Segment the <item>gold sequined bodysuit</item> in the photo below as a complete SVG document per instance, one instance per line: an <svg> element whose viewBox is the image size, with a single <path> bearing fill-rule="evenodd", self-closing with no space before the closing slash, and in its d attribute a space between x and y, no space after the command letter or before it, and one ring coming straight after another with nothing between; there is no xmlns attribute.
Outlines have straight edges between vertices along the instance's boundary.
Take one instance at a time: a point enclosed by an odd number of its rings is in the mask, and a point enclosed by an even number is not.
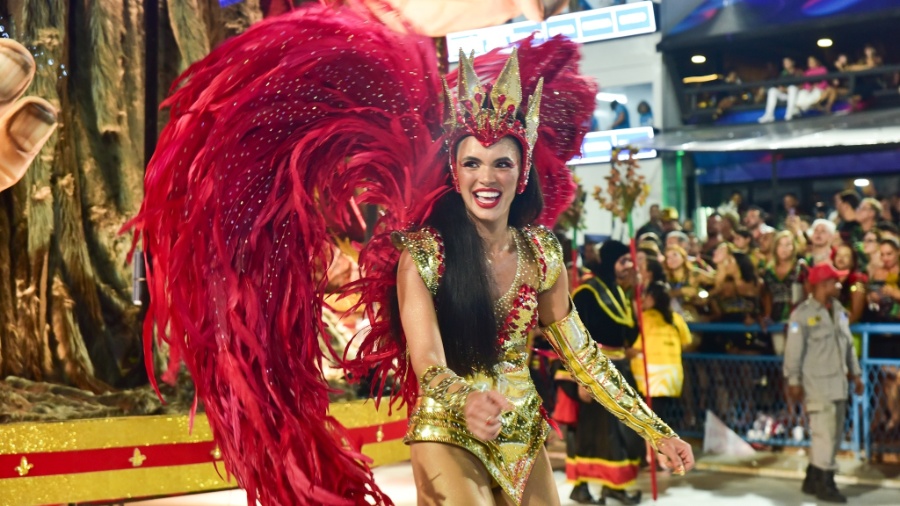
<svg viewBox="0 0 900 506"><path fill-rule="evenodd" d="M496 389L513 404L515 410L502 414L502 430L496 440L485 442L476 437L467 429L464 413L437 399L421 394L409 421L405 442L440 442L464 448L479 458L493 478L509 497L520 505L526 483L549 430L541 405L541 400L530 377L527 344L528 334L538 326L537 296L554 285L564 266L560 244L545 227L530 226L514 232L518 254L516 275L511 287L495 304L502 348L500 361L494 368L494 375L474 374L463 378L471 387L481 390ZM562 349L555 345L568 367L575 365L575 379L588 386L598 400L653 443L674 433L650 412L604 357L586 348L572 348L567 341ZM426 228L398 236L399 244L407 248L427 288L435 297L443 271L443 245L437 230ZM564 333L552 339L556 342L565 342L566 329L578 327L577 313L573 312L561 323Z"/></svg>
<svg viewBox="0 0 900 506"><path fill-rule="evenodd" d="M527 341L528 333L537 326L537 294L551 287L562 269L562 256L550 257L545 253L546 229L529 227L514 232L518 253L516 275L511 287L494 305L500 328L498 336L502 343L501 360L495 367L495 379L485 374L476 374L464 378L476 389L496 389L516 407L502 416L502 430L495 440L487 442L479 440L467 429L463 413L448 409L441 403L426 396L421 396L410 420L405 442L441 442L465 448L479 458L496 481L509 496L519 501L537 454L545 441L549 428L541 412L541 401L529 374ZM443 262L443 249L439 235L432 228L406 234L403 240L431 294L436 295Z"/></svg>

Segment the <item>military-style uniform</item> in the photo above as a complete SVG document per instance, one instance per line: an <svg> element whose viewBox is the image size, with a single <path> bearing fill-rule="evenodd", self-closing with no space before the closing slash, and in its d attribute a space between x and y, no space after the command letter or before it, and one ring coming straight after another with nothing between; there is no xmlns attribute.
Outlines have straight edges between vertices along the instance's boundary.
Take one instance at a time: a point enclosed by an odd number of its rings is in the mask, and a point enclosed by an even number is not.
<svg viewBox="0 0 900 506"><path fill-rule="evenodd" d="M849 326L849 315L838 299L832 299L830 311L811 296L807 300L798 305L790 315L786 348L784 356L784 374L790 386L802 386L804 390L804 401L809 418L811 437L810 464L820 470L832 473L837 469L835 458L842 436L849 392L848 374L859 377L861 370L853 348L853 341Z"/></svg>

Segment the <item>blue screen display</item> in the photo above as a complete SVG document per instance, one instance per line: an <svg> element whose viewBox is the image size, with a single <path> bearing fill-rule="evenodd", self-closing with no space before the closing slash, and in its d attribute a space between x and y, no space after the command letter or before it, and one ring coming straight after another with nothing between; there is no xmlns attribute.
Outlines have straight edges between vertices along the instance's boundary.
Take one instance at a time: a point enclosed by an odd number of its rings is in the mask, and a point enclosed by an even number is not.
<svg viewBox="0 0 900 506"><path fill-rule="evenodd" d="M819 20L829 17L871 13L883 10L900 8L899 0L697 0L692 10L686 3L663 2L661 14L664 36L695 34L699 36L723 35L751 30L757 28L800 23Z"/></svg>

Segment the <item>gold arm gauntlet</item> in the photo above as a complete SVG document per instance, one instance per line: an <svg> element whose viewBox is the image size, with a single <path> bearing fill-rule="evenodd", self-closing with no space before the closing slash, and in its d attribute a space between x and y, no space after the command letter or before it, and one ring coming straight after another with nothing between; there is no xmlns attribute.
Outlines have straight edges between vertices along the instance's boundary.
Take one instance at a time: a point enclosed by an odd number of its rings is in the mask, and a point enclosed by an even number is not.
<svg viewBox="0 0 900 506"><path fill-rule="evenodd" d="M420 384L426 396L441 404L448 409L462 412L469 394L476 390L464 379L445 366L438 366L434 365L427 368L420 378ZM439 375L444 377L438 379Z"/></svg>
<svg viewBox="0 0 900 506"><path fill-rule="evenodd" d="M597 343L593 341L579 317L574 307L565 318L550 325L544 331L558 355L563 359L566 368L577 382L589 390L596 401L657 448L659 441L664 438L678 436L659 417L648 408L639 395L624 379L620 373L606 356L602 354Z"/></svg>

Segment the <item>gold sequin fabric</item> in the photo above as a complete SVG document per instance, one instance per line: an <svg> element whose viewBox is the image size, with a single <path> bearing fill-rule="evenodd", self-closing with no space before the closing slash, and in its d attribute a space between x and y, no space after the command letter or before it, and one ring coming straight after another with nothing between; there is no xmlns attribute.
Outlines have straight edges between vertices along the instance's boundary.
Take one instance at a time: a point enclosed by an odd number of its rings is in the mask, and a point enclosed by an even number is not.
<svg viewBox="0 0 900 506"><path fill-rule="evenodd" d="M563 264L561 249L555 237L545 227L527 227L513 231L518 255L516 276L509 290L498 299L494 306L499 325L498 338L502 343L501 359L494 369L494 375L478 374L466 376L465 380L474 388L482 390L496 389L508 399L516 409L501 415L502 429L497 439L487 442L481 441L468 430L462 410L448 408L441 401L422 394L411 416L406 438L407 442L440 442L464 448L480 459L496 482L518 505L538 453L545 441L549 427L541 412L541 400L530 377L527 344L528 333L537 327L537 296L555 283ZM440 236L432 229L424 229L403 235L402 243L408 250L431 293L436 294L443 262Z"/></svg>
<svg viewBox="0 0 900 506"><path fill-rule="evenodd" d="M392 241L397 248L406 248L410 254L426 286L432 295L436 294L444 269L444 248L443 243L437 231L429 226L420 230L406 233L394 232L392 236Z"/></svg>
<svg viewBox="0 0 900 506"><path fill-rule="evenodd" d="M557 353L563 360L566 368L577 382L589 390L593 398L624 423L650 442L656 448L661 439L677 435L658 416L649 409L635 390L627 383L608 357L601 353L599 345L593 340L583 324L575 308L565 318L552 324L545 329L545 334Z"/></svg>

